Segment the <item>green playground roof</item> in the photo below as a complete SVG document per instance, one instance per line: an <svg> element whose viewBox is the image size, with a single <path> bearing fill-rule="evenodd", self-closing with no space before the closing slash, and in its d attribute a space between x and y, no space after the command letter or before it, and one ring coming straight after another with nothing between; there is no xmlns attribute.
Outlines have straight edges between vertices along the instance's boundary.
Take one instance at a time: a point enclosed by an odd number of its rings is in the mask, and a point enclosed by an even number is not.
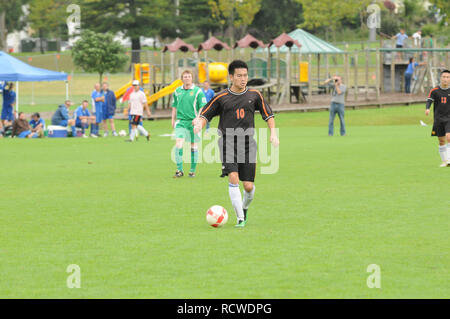
<svg viewBox="0 0 450 319"><path fill-rule="evenodd" d="M305 54L335 54L344 53L344 51L317 37L301 29L297 29L287 34L291 37L296 40L301 44L300 53ZM280 52L285 53L288 51L288 47L283 46L280 48ZM291 48L291 53L298 53L299 49L295 46ZM276 53L276 47L272 46L270 49L272 53ZM257 52L263 52L264 49L258 49Z"/></svg>

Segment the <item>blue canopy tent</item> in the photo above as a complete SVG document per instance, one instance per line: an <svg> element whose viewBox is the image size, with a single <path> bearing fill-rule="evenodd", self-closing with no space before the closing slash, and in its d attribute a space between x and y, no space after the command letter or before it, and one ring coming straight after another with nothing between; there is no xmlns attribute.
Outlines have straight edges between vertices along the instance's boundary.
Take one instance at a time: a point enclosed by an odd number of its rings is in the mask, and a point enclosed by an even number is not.
<svg viewBox="0 0 450 319"><path fill-rule="evenodd" d="M0 81L16 82L16 92L17 96L16 105L16 112L18 112L19 106L19 82L22 81L30 82L45 81L66 81L66 98L68 98L68 89L67 74L62 72L57 72L39 68L31 66L19 60L4 52L0 51Z"/></svg>

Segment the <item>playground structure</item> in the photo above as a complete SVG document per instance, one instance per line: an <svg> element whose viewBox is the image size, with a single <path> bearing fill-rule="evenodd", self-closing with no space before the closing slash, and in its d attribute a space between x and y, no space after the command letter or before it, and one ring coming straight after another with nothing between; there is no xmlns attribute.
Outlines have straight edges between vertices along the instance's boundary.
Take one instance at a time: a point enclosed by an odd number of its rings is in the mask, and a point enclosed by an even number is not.
<svg viewBox="0 0 450 319"><path fill-rule="evenodd" d="M149 88L150 80L150 66L147 62L142 64L133 64L132 80L115 91L114 90L115 96L120 102L124 102L129 100L129 97L133 90L132 85L133 80L137 80L141 83L141 87L144 91L147 97L148 105L150 106L159 99L173 93L178 87L182 85L182 81L178 79L174 81L170 84L161 89L154 93L151 93L151 89ZM127 112L127 108L124 108L125 113Z"/></svg>
<svg viewBox="0 0 450 319"><path fill-rule="evenodd" d="M192 46L178 38L171 44L165 46L162 52L170 51L171 65L170 71L171 77L170 84L165 84L165 76L164 63L162 63L162 83L157 83L157 70L156 66L151 67L150 63L132 64L132 77L130 81L115 91L116 98L123 102L127 101L132 91L132 80L139 80L147 98L149 106L163 98L163 107L170 105L170 96L178 87L182 85L182 81L179 78L182 71L189 68L195 76L195 81L199 83L209 80L212 84L225 86L228 85L228 64L221 62L209 62L206 56L206 51L212 48L219 50L229 47L224 43L214 38L207 43L200 46L199 50L204 50L205 54L205 62L196 61L194 67L188 66L186 56L183 60L182 66L175 72L174 53L178 50L185 53L186 51L197 52ZM165 104L164 97L169 96L167 105Z"/></svg>
<svg viewBox="0 0 450 319"><path fill-rule="evenodd" d="M249 66L249 86L261 90L270 103L274 105L284 105L292 103L308 103L331 91L331 87L323 84L325 80L334 74L342 75L347 86L346 101L380 101L380 94L398 92L404 92L404 72L407 66L409 57L415 57L417 62L427 61L426 66L416 68L411 87L413 93L424 93L437 84L439 70L450 66L449 48L413 48L397 49L393 47L391 41L380 41L376 48L370 46L378 43L368 43L360 49L350 50L348 46L343 49L339 49L298 28L289 34L282 34L269 43L265 44L248 34L231 47L213 37L199 45L197 49L178 38L170 44L165 46L160 53L160 61L154 58L157 54L146 56L145 63L132 65L132 79L139 79L153 109L165 109L171 106L171 95L178 86L182 85L180 78L181 72L186 69L191 70L194 74L194 83L202 83L207 80L216 91L225 88L228 84L227 62L237 58L244 60ZM124 99L131 85L131 81L116 91L116 97Z"/></svg>

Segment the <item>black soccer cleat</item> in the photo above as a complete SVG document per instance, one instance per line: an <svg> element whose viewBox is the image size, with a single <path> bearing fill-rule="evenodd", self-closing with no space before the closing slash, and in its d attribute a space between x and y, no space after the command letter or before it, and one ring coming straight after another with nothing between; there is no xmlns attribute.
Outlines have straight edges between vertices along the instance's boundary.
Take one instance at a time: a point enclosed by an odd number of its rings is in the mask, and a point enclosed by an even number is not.
<svg viewBox="0 0 450 319"><path fill-rule="evenodd" d="M150 134L146 136L147 142L151 141L150 140Z"/></svg>
<svg viewBox="0 0 450 319"><path fill-rule="evenodd" d="M181 171L177 170L174 175L173 178L179 178L184 176L184 173Z"/></svg>
<svg viewBox="0 0 450 319"><path fill-rule="evenodd" d="M192 178L194 178L196 176L195 173L196 172L189 172L189 175L188 176Z"/></svg>

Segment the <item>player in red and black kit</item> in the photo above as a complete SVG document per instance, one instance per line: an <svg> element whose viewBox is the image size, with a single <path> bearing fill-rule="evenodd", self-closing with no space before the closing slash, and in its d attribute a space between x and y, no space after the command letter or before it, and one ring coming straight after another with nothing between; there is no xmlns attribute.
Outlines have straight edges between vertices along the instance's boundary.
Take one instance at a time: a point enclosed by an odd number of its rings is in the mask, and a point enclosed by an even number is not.
<svg viewBox="0 0 450 319"><path fill-rule="evenodd" d="M432 131L432 136L437 136L439 140L439 151L442 161L441 167L450 166L450 70L445 70L441 72L440 81L440 85L430 91L427 101L425 114L428 116L430 112L430 107L434 102L434 123Z"/></svg>
<svg viewBox="0 0 450 319"><path fill-rule="evenodd" d="M247 210L254 197L255 189L254 182L256 167L256 142L254 138L254 121L255 111L259 111L262 117L267 123L271 131L270 138L271 143L276 147L279 143L276 132L273 112L259 91L247 88L248 76L248 67L246 63L237 59L230 63L228 70L231 83L231 87L217 94L202 110L198 118L194 119L194 132L198 132L215 116L220 116L218 129L220 137L218 146L221 151L222 169L222 177L229 176L229 194L232 204L237 216L237 227L244 227L247 221ZM244 198L242 199L239 187L239 181L243 181L244 191Z"/></svg>

